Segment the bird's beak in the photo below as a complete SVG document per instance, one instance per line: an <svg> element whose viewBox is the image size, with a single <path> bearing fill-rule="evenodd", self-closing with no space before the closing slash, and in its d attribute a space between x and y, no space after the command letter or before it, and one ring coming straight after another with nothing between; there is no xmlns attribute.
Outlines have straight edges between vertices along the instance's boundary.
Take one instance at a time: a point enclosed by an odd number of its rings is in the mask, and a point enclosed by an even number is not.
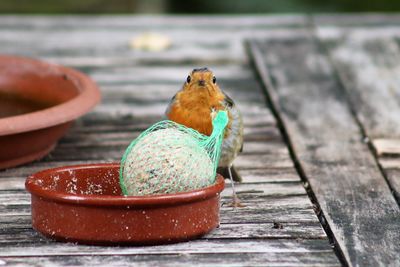
<svg viewBox="0 0 400 267"><path fill-rule="evenodd" d="M198 83L199 86L205 86L205 80L199 80Z"/></svg>

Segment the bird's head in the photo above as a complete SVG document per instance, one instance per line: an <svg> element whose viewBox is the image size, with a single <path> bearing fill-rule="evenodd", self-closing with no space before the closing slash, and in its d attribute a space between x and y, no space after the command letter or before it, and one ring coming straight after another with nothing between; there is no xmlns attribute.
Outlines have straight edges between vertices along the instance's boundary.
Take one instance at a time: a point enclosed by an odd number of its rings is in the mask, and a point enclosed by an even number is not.
<svg viewBox="0 0 400 267"><path fill-rule="evenodd" d="M211 96L213 94L219 91L219 88L217 84L216 78L213 73L212 71L207 68L196 68L198 69L193 69L189 75L187 77L185 84L184 83L183 89L188 92L195 94L207 94Z"/></svg>

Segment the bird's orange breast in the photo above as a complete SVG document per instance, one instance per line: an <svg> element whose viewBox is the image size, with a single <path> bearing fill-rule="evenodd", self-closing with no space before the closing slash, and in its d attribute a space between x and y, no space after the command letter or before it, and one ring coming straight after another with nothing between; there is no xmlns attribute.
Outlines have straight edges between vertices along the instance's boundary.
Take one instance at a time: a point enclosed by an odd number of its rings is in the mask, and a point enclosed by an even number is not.
<svg viewBox="0 0 400 267"><path fill-rule="evenodd" d="M203 134L207 135L211 135L213 129L212 125L212 121L211 114L212 110L221 110L225 108L221 104L221 96L216 94L215 96L211 97L210 96L204 97L195 96L182 92L176 96L175 103L172 104L170 111L167 115L169 119L176 122L196 130Z"/></svg>
<svg viewBox="0 0 400 267"><path fill-rule="evenodd" d="M210 114L210 110L206 109L201 109L194 111L183 108L177 105L172 107L171 111L168 116L169 119L176 122L196 130L203 134L207 135L211 135L213 127L212 128L212 123Z"/></svg>

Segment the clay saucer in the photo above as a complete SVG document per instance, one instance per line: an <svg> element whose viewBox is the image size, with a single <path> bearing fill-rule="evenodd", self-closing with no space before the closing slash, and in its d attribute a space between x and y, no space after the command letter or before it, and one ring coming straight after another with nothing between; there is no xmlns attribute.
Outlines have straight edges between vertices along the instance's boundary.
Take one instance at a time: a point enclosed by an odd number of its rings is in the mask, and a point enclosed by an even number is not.
<svg viewBox="0 0 400 267"><path fill-rule="evenodd" d="M61 138L74 120L86 113L100 101L100 93L95 83L87 76L75 70L57 65L27 58L0 55L0 169L15 166L41 158L53 149L58 139Z"/></svg>
<svg viewBox="0 0 400 267"><path fill-rule="evenodd" d="M182 193L148 196L122 196L119 184L119 163L97 164L69 166L45 170L28 177L26 183L26 188L32 195L32 224L34 229L46 236L61 241L76 242L85 244L108 245L126 245L131 244L142 245L171 243L193 239L209 232L219 225L220 193L224 187L224 180L222 176L218 176L215 184L203 189Z"/></svg>

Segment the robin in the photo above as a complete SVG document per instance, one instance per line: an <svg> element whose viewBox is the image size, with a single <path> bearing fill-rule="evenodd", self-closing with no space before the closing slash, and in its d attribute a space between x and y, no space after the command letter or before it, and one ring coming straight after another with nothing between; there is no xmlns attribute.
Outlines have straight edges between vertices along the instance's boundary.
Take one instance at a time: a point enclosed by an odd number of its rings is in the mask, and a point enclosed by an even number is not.
<svg viewBox="0 0 400 267"><path fill-rule="evenodd" d="M237 155L243 150L243 123L241 114L230 97L219 88L216 78L211 70L207 68L198 68L193 70L187 77L182 89L175 94L170 103L166 111L166 115L168 119L194 129L203 134L210 135L213 129L212 124L212 120L217 111L224 110L228 111L229 122L226 129L224 139L222 145L222 150L217 172L224 176L231 179L233 191L233 205L236 207L241 205L234 189L234 181L241 182L242 178L232 164Z"/></svg>

